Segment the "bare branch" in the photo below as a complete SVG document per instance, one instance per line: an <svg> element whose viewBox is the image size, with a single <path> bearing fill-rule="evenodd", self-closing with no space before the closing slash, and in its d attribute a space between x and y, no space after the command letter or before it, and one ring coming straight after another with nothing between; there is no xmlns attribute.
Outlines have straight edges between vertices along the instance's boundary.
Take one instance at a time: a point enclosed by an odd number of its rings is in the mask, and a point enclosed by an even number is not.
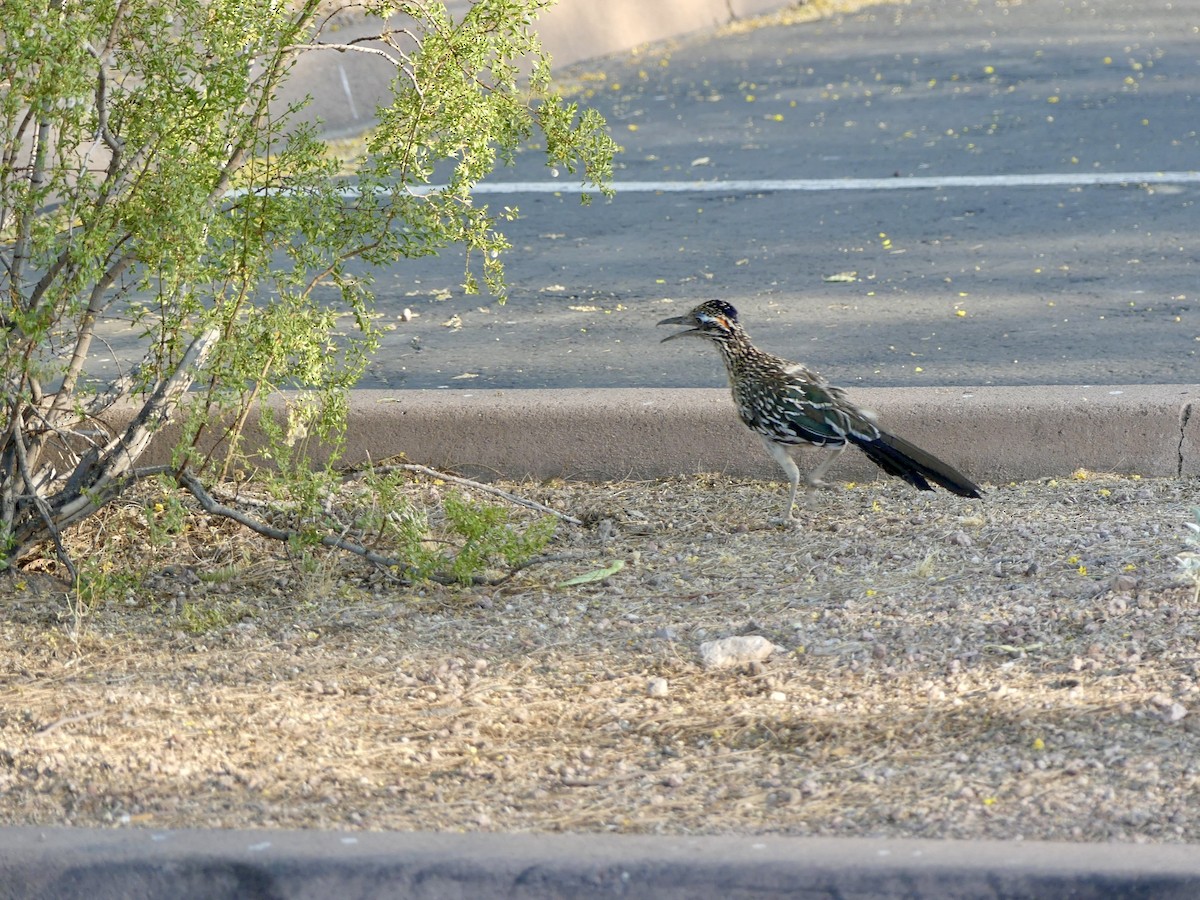
<svg viewBox="0 0 1200 900"><path fill-rule="evenodd" d="M80 373L85 363L95 331L95 324L104 306L104 296L113 283L124 273L133 262L133 255L126 253L118 258L95 283L90 294L88 306L79 324L74 349L60 388L51 407L51 412L61 409L64 403L69 401Z"/></svg>
<svg viewBox="0 0 1200 900"><path fill-rule="evenodd" d="M300 536L299 532L289 529L283 529L272 526L235 508L217 502L205 488L198 478L189 472L182 472L178 479L181 485L191 492L206 512L235 521L263 536L284 542ZM319 539L320 545L333 549L343 550L355 554L376 565L403 573L405 578L412 577L412 569L401 560L380 554L362 546L327 533ZM453 583L454 579L443 576L432 576L433 580L443 583Z"/></svg>
<svg viewBox="0 0 1200 900"><path fill-rule="evenodd" d="M109 126L107 99L108 77L106 66L114 47L117 43L125 15L127 5L126 0L119 0L115 9L111 26L104 46L98 49L94 48L89 44L87 48L97 60L98 70L96 93L96 107L100 135L105 144L112 152L117 163L124 150L124 141L112 133Z"/></svg>
<svg viewBox="0 0 1200 900"><path fill-rule="evenodd" d="M9 270L11 285L14 297L18 297L26 263L29 257L35 211L31 209L26 211L18 218L16 239L13 245ZM47 149L51 130L51 124L48 118L43 118L38 122L34 142L32 162L29 177L30 193L35 196L45 182Z"/></svg>
<svg viewBox="0 0 1200 900"><path fill-rule="evenodd" d="M195 338L172 375L160 383L139 414L129 425L121 439L108 442L102 455L108 458L108 465L112 468L107 477L115 478L130 470L144 451L154 433L170 421L181 397L192 384L197 370L201 368L220 337L219 329L211 328Z"/></svg>
<svg viewBox="0 0 1200 900"><path fill-rule="evenodd" d="M35 734L45 735L63 726L89 720L104 714L104 710L93 710L87 712L61 717L37 729Z"/></svg>
<svg viewBox="0 0 1200 900"><path fill-rule="evenodd" d="M355 52L379 56L383 58L396 68L403 68L403 62L380 48L364 46L360 46L355 42L339 43L300 44L292 45L284 49L289 52L295 53L322 50L331 50L341 52ZM373 40L376 38L369 38L366 40Z"/></svg>
<svg viewBox="0 0 1200 900"><path fill-rule="evenodd" d="M78 579L78 572L62 541L61 531L57 526L51 509L39 492L39 488L29 467L27 451L21 430L19 426L13 430L13 441L16 452L20 473L29 497L36 508L46 529L49 533L55 546L57 556L69 572L73 584Z"/></svg>
<svg viewBox="0 0 1200 900"><path fill-rule="evenodd" d="M111 382L104 391L93 396L84 407L85 414L91 418L98 417L114 404L132 392L137 385L142 371L151 362L151 354L147 353L143 360L133 366L127 371Z"/></svg>
<svg viewBox="0 0 1200 900"><path fill-rule="evenodd" d="M442 472L419 464L400 463L374 467L372 471L384 473L395 471L405 471L417 473L440 479L499 497L511 503L554 516L565 522L578 526L583 524L581 520L532 500L511 493L487 484Z"/></svg>
<svg viewBox="0 0 1200 900"><path fill-rule="evenodd" d="M113 438L102 448L93 448L76 467L70 483L72 490L65 490L51 507L54 523L61 529L90 515L118 494L131 481L127 477L157 430L170 421L180 399L194 380L195 370L201 367L219 338L219 331L214 328L203 333L194 340L174 373L160 384L122 435ZM17 547L26 548L46 534L45 524L30 520L15 529L13 537Z"/></svg>

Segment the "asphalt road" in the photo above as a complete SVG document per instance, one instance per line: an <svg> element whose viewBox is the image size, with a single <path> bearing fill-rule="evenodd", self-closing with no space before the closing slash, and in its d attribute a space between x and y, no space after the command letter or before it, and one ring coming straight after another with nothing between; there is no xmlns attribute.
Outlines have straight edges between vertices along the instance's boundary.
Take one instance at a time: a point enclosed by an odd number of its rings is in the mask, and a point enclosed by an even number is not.
<svg viewBox="0 0 1200 900"><path fill-rule="evenodd" d="M615 199L582 208L565 172L555 182L532 149L490 181L562 186L563 194L517 189L483 197L488 203L519 206L523 219L509 225L508 304L461 293L462 255L412 261L378 275L379 301L393 330L364 386L412 388L715 386L724 383L716 354L694 344L659 345L654 322L712 296L734 303L759 345L817 368L839 383L879 386L1195 383L1200 334L1197 244L1200 0L917 0L911 4L883 5L817 23L781 24L700 36L578 66L564 73L580 100L602 110L622 146ZM1168 173L1148 184L1141 173Z"/></svg>

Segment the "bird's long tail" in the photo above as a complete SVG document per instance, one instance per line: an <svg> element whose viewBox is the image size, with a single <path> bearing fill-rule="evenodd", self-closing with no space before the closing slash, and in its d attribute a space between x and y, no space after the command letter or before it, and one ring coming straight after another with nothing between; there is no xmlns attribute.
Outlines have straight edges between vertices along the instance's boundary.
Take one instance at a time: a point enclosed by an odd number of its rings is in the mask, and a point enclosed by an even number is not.
<svg viewBox="0 0 1200 900"><path fill-rule="evenodd" d="M972 498L982 497L982 490L962 473L929 453L903 439L881 431L875 439L849 438L866 454L868 458L886 472L902 479L920 490L933 490L930 481L960 496Z"/></svg>

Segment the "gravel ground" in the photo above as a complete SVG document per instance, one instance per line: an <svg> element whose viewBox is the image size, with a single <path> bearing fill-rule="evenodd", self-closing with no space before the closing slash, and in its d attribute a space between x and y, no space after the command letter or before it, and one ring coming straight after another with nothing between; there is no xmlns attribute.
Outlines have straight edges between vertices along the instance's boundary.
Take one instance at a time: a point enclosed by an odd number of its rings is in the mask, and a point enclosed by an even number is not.
<svg viewBox="0 0 1200 900"><path fill-rule="evenodd" d="M797 531L763 525L782 505L780 485L704 477L649 483L504 485L588 522L560 528L550 558L486 587L400 586L356 559L334 554L305 564L229 523L194 511L164 539L145 530L151 495L110 510L73 538L80 550L103 544L111 559L109 591L90 603L47 574L32 571L0 585L0 823L13 824L798 834L1200 842L1200 613L1176 561L1200 496L1196 480L1155 480L1082 473L1057 481L992 486L983 502L916 493L897 482L837 486ZM762 635L778 647L768 659L718 670L700 665L699 644L730 635ZM618 562L625 567L602 580L563 588L560 582ZM427 481L411 485L418 500L435 501L441 488Z"/></svg>

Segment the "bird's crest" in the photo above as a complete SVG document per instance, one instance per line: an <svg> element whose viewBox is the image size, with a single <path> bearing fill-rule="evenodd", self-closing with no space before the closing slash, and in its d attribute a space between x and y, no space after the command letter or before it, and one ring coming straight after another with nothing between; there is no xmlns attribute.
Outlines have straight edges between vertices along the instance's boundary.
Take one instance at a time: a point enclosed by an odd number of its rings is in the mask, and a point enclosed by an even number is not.
<svg viewBox="0 0 1200 900"><path fill-rule="evenodd" d="M720 300L710 300L695 308L691 313L700 325L724 331L733 331L738 321L738 315L736 310L732 305Z"/></svg>

